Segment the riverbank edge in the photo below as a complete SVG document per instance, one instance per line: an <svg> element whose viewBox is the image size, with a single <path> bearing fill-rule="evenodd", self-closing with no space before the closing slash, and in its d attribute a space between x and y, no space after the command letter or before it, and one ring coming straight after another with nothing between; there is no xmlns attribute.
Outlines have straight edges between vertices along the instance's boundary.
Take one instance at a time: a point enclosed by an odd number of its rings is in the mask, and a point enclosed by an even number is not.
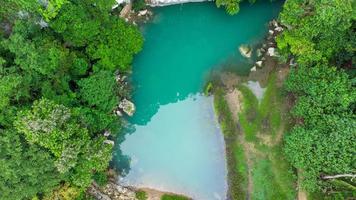
<svg viewBox="0 0 356 200"><path fill-rule="evenodd" d="M120 184L119 178L120 176L116 170L111 169L106 172L108 179L106 184L100 185L94 181L87 190L87 193L93 197L98 200L161 200L163 196L179 197L179 200L191 200L193 199L183 194L174 193L172 192L159 190L152 188L144 187L128 186Z"/></svg>
<svg viewBox="0 0 356 200"><path fill-rule="evenodd" d="M241 140L244 137L240 122L233 119L236 112L240 115L241 109L241 105L245 102L238 88L233 88L228 86L231 82L231 80L224 81L229 82L226 86L221 79L220 83L208 84L212 87L211 92L214 97L214 108L215 114L221 127L225 142L228 177L228 199L234 200L245 199L251 199L252 183L246 179L251 179L252 175L247 166L248 160L244 154L242 144L237 140ZM275 19L269 22L269 34L261 44L262 48L256 50L259 51L266 46L269 51L263 52L262 61L257 61L255 65L251 69L250 75L246 76L242 76L230 73L233 82L235 82L235 87L250 80L257 81L259 76L263 79L268 80L277 70L281 72L280 66L284 66L282 82L289 73L289 67L294 64L292 62L278 63L278 53L275 39L283 30ZM231 110L231 102L229 102L228 96L234 93L237 99L235 103L240 110ZM242 149L242 151L237 157L233 150ZM273 50L272 55L268 46L272 46ZM263 60L266 66L262 68L261 64ZM288 119L283 119L284 123L289 123ZM299 188L298 193L304 193ZM283 101L287 101L286 97ZM275 32L277 28L279 31ZM280 140L283 136L282 133Z"/></svg>
<svg viewBox="0 0 356 200"><path fill-rule="evenodd" d="M246 175L240 171L236 170L239 165L234 157L233 149L236 148L238 135L240 134L235 123L233 119L232 113L229 107L225 98L226 90L220 87L214 89L213 96L214 94L214 110L221 128L225 142L225 146L227 171L227 180L228 184L227 199L233 199L231 200L240 199L247 199L247 193L244 188L244 186L246 183Z"/></svg>

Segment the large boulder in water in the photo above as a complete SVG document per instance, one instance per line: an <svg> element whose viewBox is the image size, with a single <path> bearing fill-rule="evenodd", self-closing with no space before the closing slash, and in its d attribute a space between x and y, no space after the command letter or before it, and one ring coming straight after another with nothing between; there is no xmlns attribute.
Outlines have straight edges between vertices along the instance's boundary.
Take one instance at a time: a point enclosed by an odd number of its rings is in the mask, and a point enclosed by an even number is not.
<svg viewBox="0 0 356 200"><path fill-rule="evenodd" d="M250 58L252 54L252 48L251 48L247 45L241 45L239 48L239 50L242 56L247 57L245 58Z"/></svg>
<svg viewBox="0 0 356 200"><path fill-rule="evenodd" d="M119 104L119 108L123 110L127 115L132 116L134 114L135 110L136 109L134 104L130 101L126 99L123 99Z"/></svg>

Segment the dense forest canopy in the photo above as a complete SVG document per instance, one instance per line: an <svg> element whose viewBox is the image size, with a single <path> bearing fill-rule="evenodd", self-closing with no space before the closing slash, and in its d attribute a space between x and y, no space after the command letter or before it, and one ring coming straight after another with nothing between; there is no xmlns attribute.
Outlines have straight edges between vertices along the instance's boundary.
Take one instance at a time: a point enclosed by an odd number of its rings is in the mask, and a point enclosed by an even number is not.
<svg viewBox="0 0 356 200"><path fill-rule="evenodd" d="M115 0L73 0L27 1L4 0L0 8L1 21L0 66L0 162L0 199L30 199L36 197L50 199L59 194L73 198L80 197L80 195L92 181L93 175L106 170L111 159L112 145L103 134L106 130L115 133L120 127L120 119L112 113L119 101L128 93L116 83L114 72L126 73L130 68L133 55L140 51L143 41L141 34L136 27L128 24L110 12Z"/></svg>
<svg viewBox="0 0 356 200"><path fill-rule="evenodd" d="M355 48L356 44L355 29L356 14L351 0L329 0L309 1L287 0L280 15L281 22L285 25L286 29L277 39L277 43L284 61L293 56L297 64L292 69L285 85L287 90L293 93L296 98L295 105L291 112L296 120L296 124L286 138L285 153L294 166L299 169L303 179L302 186L310 192L321 191L336 194L340 198L344 195L349 197L355 194L355 184L351 177L343 177L333 180L326 180L326 176L330 175L347 174L355 175L356 126L355 105L356 96L355 83Z"/></svg>

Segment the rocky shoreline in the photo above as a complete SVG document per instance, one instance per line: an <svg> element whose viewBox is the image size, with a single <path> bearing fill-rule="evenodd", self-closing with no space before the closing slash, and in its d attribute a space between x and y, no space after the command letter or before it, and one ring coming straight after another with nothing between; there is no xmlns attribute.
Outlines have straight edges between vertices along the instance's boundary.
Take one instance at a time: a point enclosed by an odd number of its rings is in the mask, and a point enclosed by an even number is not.
<svg viewBox="0 0 356 200"><path fill-rule="evenodd" d="M165 6L178 4L200 2L211 1L213 0L146 0L147 5L148 5L152 7L154 7Z"/></svg>

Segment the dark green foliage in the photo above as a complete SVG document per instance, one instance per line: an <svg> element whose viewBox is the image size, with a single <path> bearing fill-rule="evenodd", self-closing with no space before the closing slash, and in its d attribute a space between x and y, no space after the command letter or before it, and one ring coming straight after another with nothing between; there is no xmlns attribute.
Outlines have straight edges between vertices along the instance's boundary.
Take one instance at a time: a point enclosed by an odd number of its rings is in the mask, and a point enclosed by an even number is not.
<svg viewBox="0 0 356 200"><path fill-rule="evenodd" d="M118 87L114 73L120 66L127 71L134 54L140 50L142 45L142 36L136 27L127 24L110 13L114 0L49 0L45 5L36 0L20 1L6 0L1 2L0 11L1 22L0 35L0 155L0 199L31 199L35 197L51 199L55 199L59 196L65 199L74 198L85 190L94 178L99 182L104 183L104 178L97 176L107 169L111 157L112 146L102 134L106 131L111 131L113 136L120 127L120 121L112 111L117 106L119 98L124 98L127 92L124 86ZM48 23L49 27L40 27L39 23L42 19ZM78 197L86 198L85 194Z"/></svg>
<svg viewBox="0 0 356 200"><path fill-rule="evenodd" d="M356 126L354 113L356 94L353 82L354 76L353 70L347 71L354 63L354 46L355 42L354 27L355 16L351 0L309 1L292 0L285 3L281 16L281 22L288 28L277 39L278 46L282 54L295 56L298 66L293 68L286 84L286 89L294 94L297 98L292 113L298 123L290 132L286 139L285 151L288 158L296 168L300 169L303 180L302 185L310 192L320 193L332 191L329 196L324 193L322 199L342 199L348 195L352 196L352 189L340 188L340 184L335 182L341 181L354 187L354 182L347 178L330 181L322 180L322 176L348 173L355 174L355 134Z"/></svg>
<svg viewBox="0 0 356 200"><path fill-rule="evenodd" d="M139 11L144 9L146 8L146 4L145 0L133 0L132 5L133 3L132 7L135 11Z"/></svg>
<svg viewBox="0 0 356 200"><path fill-rule="evenodd" d="M81 5L69 3L64 5L62 10L59 14L50 24L50 25L54 30L62 35L65 41L69 42L76 46L83 46L89 44L99 33L100 29L100 19L93 18L88 11Z"/></svg>
<svg viewBox="0 0 356 200"><path fill-rule="evenodd" d="M79 88L79 92L81 100L86 103L91 107L96 108L105 112L109 112L113 110L113 109L118 103L118 98L116 92L116 82L114 77L112 73L108 71L100 71L93 74L88 78L82 79L78 82Z"/></svg>
<svg viewBox="0 0 356 200"><path fill-rule="evenodd" d="M105 172L98 172L94 174L93 177L93 178L98 185L101 186L105 186L108 182L108 178Z"/></svg>
<svg viewBox="0 0 356 200"><path fill-rule="evenodd" d="M223 6L226 10L227 13L231 15L237 14L240 10L240 3L244 1L245 0L216 0L215 2L217 7L219 7ZM257 1L255 0L248 0L249 3L254 3Z"/></svg>
<svg viewBox="0 0 356 200"><path fill-rule="evenodd" d="M140 51L143 44L143 39L136 27L129 25L122 19L114 18L106 26L99 34L97 40L89 44L87 48L87 52L92 60L98 60L94 67L94 70L104 69L112 71L116 69L125 70L129 69L131 63L134 55Z"/></svg>
<svg viewBox="0 0 356 200"><path fill-rule="evenodd" d="M27 199L31 198L38 193L50 192L60 181L62 177L55 168L54 160L50 153L36 145L30 145L26 143L19 133L12 129L5 130L7 131L0 130L0 171L1 169L0 178L0 199L6 200L21 199Z"/></svg>
<svg viewBox="0 0 356 200"><path fill-rule="evenodd" d="M289 28L277 39L278 47L284 52L290 52L297 56L297 60L299 64L313 64L322 62L326 62L343 52L350 52L354 51L350 42L350 36L355 40L354 36L349 35L350 29L352 25L353 12L352 5L353 0L341 0L319 1L307 1L293 0L286 2L280 15L282 24L283 24Z"/></svg>
<svg viewBox="0 0 356 200"><path fill-rule="evenodd" d="M355 102L356 94L347 75L343 72L338 71L332 67L316 66L311 68L300 67L299 69L292 72L286 84L286 88L299 96L295 106L292 112L295 117L302 118L304 123L303 126L296 126L287 138L286 152L289 158L295 166L304 170L305 179L304 184L310 190L315 190L317 185L322 183L319 178L321 174L335 174L353 172L355 160L353 156L356 145L352 141L356 140L355 132L356 128L355 118L350 111Z"/></svg>

